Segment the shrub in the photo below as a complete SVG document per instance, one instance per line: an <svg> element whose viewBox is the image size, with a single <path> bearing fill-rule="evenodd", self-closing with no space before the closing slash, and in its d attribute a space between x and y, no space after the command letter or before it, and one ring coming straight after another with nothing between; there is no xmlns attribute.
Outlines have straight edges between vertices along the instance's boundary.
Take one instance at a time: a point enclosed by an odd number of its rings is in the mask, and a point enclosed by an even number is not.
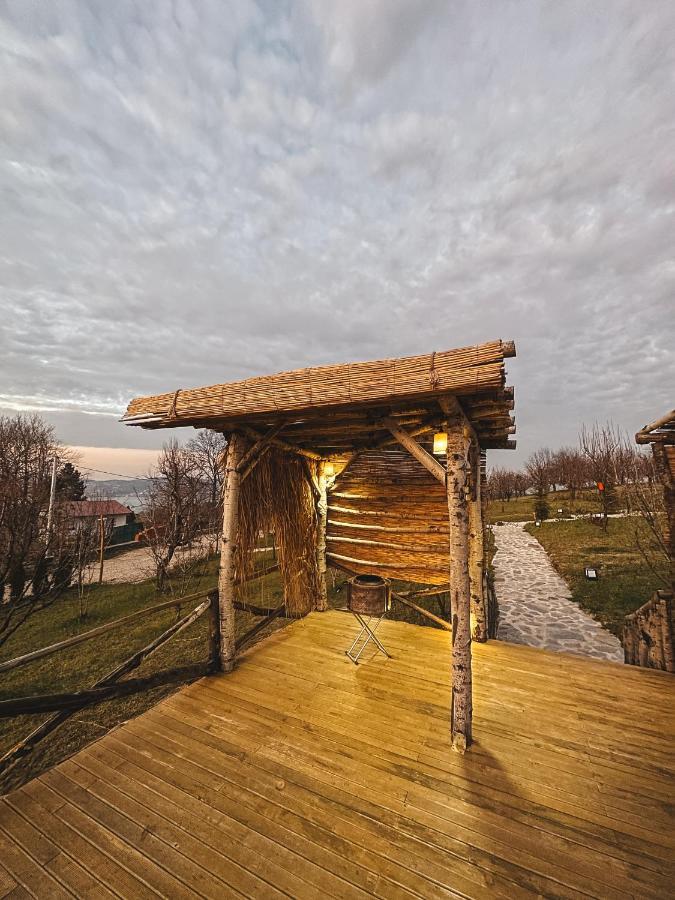
<svg viewBox="0 0 675 900"><path fill-rule="evenodd" d="M545 497L538 497L534 506L534 512L536 520L544 521L550 516L550 507Z"/></svg>

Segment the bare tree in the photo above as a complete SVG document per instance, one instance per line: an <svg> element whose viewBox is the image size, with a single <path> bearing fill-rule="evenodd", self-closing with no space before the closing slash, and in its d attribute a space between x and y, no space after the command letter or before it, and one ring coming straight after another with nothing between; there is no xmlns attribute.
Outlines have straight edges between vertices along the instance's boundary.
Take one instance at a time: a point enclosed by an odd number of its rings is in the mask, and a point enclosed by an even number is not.
<svg viewBox="0 0 675 900"><path fill-rule="evenodd" d="M201 431L186 444L186 449L191 456L194 468L206 485L208 490L208 498L211 505L215 507L218 503L221 495L223 474L222 457L228 443L224 435L209 429Z"/></svg>
<svg viewBox="0 0 675 900"><path fill-rule="evenodd" d="M636 546L648 567L663 584L666 589L672 590L675 583L675 561L671 557L668 533L669 533L668 511L665 499L666 486L663 482L662 473L652 454L634 452L632 458L632 473L627 479L631 510L635 510L639 515L635 520L634 538Z"/></svg>
<svg viewBox="0 0 675 900"><path fill-rule="evenodd" d="M157 590L163 592L168 586L169 571L179 548L188 546L197 539L202 531L207 531L209 523L207 491L194 462L193 454L174 441L165 444L158 460L156 470L150 479L144 515L147 526L143 534L146 539L155 563Z"/></svg>
<svg viewBox="0 0 675 900"><path fill-rule="evenodd" d="M552 461L553 480L555 484L563 487L568 491L570 499L574 500L579 490L590 482L590 472L586 457L577 449L572 447L564 447L553 454Z"/></svg>
<svg viewBox="0 0 675 900"><path fill-rule="evenodd" d="M611 423L601 425L594 423L591 427L583 426L580 436L580 448L588 463L590 476L597 486L603 520L603 527L607 530L608 515L615 509L617 504L615 487L617 482L617 472L621 446L625 443L625 438L617 428Z"/></svg>
<svg viewBox="0 0 675 900"><path fill-rule="evenodd" d="M53 429L37 415L12 417L0 417L0 644L4 643L32 614L52 603L70 584L76 568L67 520L60 512L56 501L49 523L51 476L53 461L56 456L63 462L70 455L55 439Z"/></svg>
<svg viewBox="0 0 675 900"><path fill-rule="evenodd" d="M553 461L553 455L548 448L543 448L531 454L526 463L525 468L531 483L539 496L545 496L554 484L555 475Z"/></svg>

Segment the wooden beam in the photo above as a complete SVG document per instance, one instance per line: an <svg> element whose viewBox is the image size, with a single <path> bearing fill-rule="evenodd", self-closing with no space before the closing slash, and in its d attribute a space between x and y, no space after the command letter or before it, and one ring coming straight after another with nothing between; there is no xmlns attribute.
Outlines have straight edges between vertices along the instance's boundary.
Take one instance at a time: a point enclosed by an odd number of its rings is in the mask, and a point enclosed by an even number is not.
<svg viewBox="0 0 675 900"><path fill-rule="evenodd" d="M451 738L453 750L462 753L470 746L472 737L472 682L470 602L471 595L469 567L469 531L467 493L468 459L470 440L463 417L458 414L448 423L447 474L447 497L450 531L450 583L452 626Z"/></svg>
<svg viewBox="0 0 675 900"><path fill-rule="evenodd" d="M392 436L388 429L389 433L384 437L368 445L356 448L346 452L330 454L324 458L328 461L332 461L339 460L344 462L342 469L335 476L336 480L343 475L346 469L361 455L366 452L378 450L397 442L396 438ZM431 420L427 420L421 424L411 429L407 432L412 438L429 432L440 427L439 419L435 419Z"/></svg>
<svg viewBox="0 0 675 900"><path fill-rule="evenodd" d="M396 422L392 419L386 419L386 424L394 438L425 468L439 481L444 485L446 481L446 471L442 465L430 454L407 432L400 428Z"/></svg>
<svg viewBox="0 0 675 900"><path fill-rule="evenodd" d="M321 612L328 610L328 599L326 575L327 566L326 553L326 540L328 507L327 494L327 477L325 471L325 463L319 463L318 468L317 484L319 495L317 499L317 517L318 521L316 550L319 585L319 593L316 604L316 609Z"/></svg>
<svg viewBox="0 0 675 900"><path fill-rule="evenodd" d="M277 618L285 614L285 607L282 603L282 605L270 611L264 619L255 625L247 632L236 641L236 649L239 650L255 636L269 624Z"/></svg>
<svg viewBox="0 0 675 900"><path fill-rule="evenodd" d="M322 458L320 454L299 447L295 445L277 438L272 438L269 442L271 445L288 452L294 453L312 460L318 461ZM242 426L241 432L256 441L262 440L263 434L248 426Z"/></svg>
<svg viewBox="0 0 675 900"><path fill-rule="evenodd" d="M675 421L675 408L658 419L646 425L636 434L635 438L637 443L646 443L654 439L650 437L650 433L658 429Z"/></svg>
<svg viewBox="0 0 675 900"><path fill-rule="evenodd" d="M223 524L218 588L219 598L220 658L220 667L222 671L229 672L233 669L236 655L235 640L235 612L234 608L235 592L234 560L237 544L239 513L239 500L241 477L238 466L243 454L243 445L241 435L235 431L231 436L226 452L223 497Z"/></svg>
<svg viewBox="0 0 675 900"><path fill-rule="evenodd" d="M176 634L188 627L209 608L210 602L208 598L194 610L182 619L176 622L168 629L143 648L92 685L92 690L105 687L116 682L124 675L136 668L161 646ZM68 719L72 712L69 708L53 714L34 729L17 744L8 750L0 759L0 775L4 775L8 771L23 757L29 753L42 739L52 732Z"/></svg>
<svg viewBox="0 0 675 900"><path fill-rule="evenodd" d="M243 455L237 467L238 471L242 473L246 470L249 465L262 450L269 445L270 441L275 438L285 425L285 422L272 427L249 448Z"/></svg>
<svg viewBox="0 0 675 900"><path fill-rule="evenodd" d="M15 658L0 662L0 672L8 671L61 651L101 635L120 626L125 625L169 608L179 607L206 596L206 592L201 592L175 599L168 600L136 611L125 616L45 647L40 648Z"/></svg>
<svg viewBox="0 0 675 900"><path fill-rule="evenodd" d="M241 481L243 482L252 472L270 450L270 444L266 443L257 454L241 472Z"/></svg>
<svg viewBox="0 0 675 900"><path fill-rule="evenodd" d="M394 591L391 591L392 598L412 609L418 613L432 621L447 631L451 631L451 625L447 622L424 608L415 603L407 597Z"/></svg>

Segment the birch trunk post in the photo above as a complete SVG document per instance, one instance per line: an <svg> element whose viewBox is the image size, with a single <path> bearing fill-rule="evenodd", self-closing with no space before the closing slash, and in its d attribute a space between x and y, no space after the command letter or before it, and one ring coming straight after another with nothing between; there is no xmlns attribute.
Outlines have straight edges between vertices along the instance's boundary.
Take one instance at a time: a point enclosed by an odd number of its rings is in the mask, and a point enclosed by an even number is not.
<svg viewBox="0 0 675 900"><path fill-rule="evenodd" d="M479 448L476 444L472 444L470 457L471 461L471 495L468 512L469 516L469 563L471 602L471 635L473 640L483 642L487 641L487 621L486 604L484 590L484 545L481 488L480 453Z"/></svg>
<svg viewBox="0 0 675 900"><path fill-rule="evenodd" d="M243 443L240 434L232 433L226 449L223 494L223 523L218 587L219 603L220 665L222 672L229 672L233 670L235 659L235 555L237 543L241 473L236 470L243 453Z"/></svg>
<svg viewBox="0 0 675 900"><path fill-rule="evenodd" d="M317 483L319 494L317 501L318 522L317 535L317 564L319 580L319 594L316 605L317 611L326 611L328 607L326 572L327 567L326 552L327 514L328 510L327 491L327 477L325 471L325 463L321 462L318 466L318 472Z"/></svg>
<svg viewBox="0 0 675 900"><path fill-rule="evenodd" d="M471 600L469 565L469 521L467 497L467 487L469 439L462 420L454 416L447 426L447 493L450 539L450 574L452 629L451 740L453 750L462 753L471 745L472 697L471 636L470 614Z"/></svg>

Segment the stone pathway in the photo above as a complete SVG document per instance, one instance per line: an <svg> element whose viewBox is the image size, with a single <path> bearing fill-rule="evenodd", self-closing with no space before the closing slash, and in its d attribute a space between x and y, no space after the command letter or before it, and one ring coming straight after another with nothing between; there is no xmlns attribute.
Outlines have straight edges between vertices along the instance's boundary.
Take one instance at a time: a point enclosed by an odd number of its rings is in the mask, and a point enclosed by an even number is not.
<svg viewBox="0 0 675 900"><path fill-rule="evenodd" d="M572 601L568 586L555 570L543 546L524 530L524 523L506 523L493 528L497 550L493 563L495 572L495 588L500 610L499 639L556 651L565 651L601 659L623 662L623 650L618 639Z"/></svg>

